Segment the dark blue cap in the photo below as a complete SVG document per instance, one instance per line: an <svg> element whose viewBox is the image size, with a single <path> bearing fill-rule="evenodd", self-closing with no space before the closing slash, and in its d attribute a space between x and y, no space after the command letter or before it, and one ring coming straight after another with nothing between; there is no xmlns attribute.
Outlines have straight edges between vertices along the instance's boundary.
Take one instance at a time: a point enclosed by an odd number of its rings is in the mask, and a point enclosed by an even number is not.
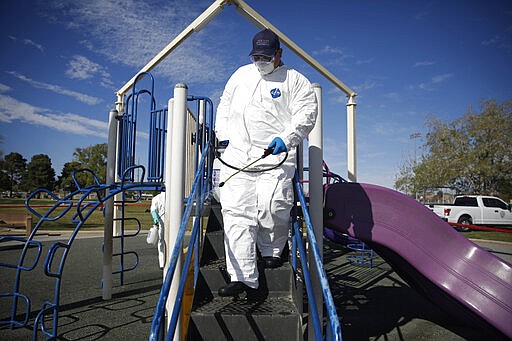
<svg viewBox="0 0 512 341"><path fill-rule="evenodd" d="M280 47L279 39L277 35L269 29L264 29L256 34L253 38L253 48L249 55L263 55L271 57L274 56L277 51Z"/></svg>

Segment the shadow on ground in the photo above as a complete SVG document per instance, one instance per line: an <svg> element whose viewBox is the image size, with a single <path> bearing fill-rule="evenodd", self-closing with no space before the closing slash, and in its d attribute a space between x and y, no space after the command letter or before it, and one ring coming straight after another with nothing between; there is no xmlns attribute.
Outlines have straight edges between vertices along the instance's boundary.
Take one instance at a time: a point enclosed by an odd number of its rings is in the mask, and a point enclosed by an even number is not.
<svg viewBox="0 0 512 341"><path fill-rule="evenodd" d="M350 263L347 258L352 252L345 247L324 240L324 263L339 316L344 340L491 340L483 330L466 325L452 317L411 288L379 257L375 256L372 267ZM139 256L139 263L136 269L125 274L125 285L120 285L119 275L114 275L113 299L106 301L101 298L102 238L87 238L75 240L65 266L61 294L61 306L58 330L58 340L147 340L162 281L162 273L158 266L156 249L147 245L143 235L126 240L126 249L136 251ZM21 292L29 294L32 301L29 326L11 331L4 326L0 327L0 340L30 340L32 336L32 324L43 302L53 299L54 281L43 274L42 267L43 257L35 270L22 276ZM0 249L1 262L16 263L20 248L10 247ZM12 273L1 269L0 293L12 292ZM0 301L0 317L3 321L9 315L10 302L3 297ZM53 242L42 242L44 256ZM134 260L127 257L125 266L130 267ZM39 339L43 339L40 332Z"/></svg>

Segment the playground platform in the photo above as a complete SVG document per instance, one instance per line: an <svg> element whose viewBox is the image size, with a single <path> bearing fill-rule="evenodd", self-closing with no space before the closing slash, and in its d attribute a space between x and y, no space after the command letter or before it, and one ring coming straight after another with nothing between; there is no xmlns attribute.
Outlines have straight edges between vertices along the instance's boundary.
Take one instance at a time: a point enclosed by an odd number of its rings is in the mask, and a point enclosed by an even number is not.
<svg viewBox="0 0 512 341"><path fill-rule="evenodd" d="M324 245L324 263L341 324L344 340L480 340L486 338L486 332L473 328L450 316L407 285L393 270L389 265L376 255L372 266L353 264L346 259L355 252L325 240ZM62 283L58 340L147 340L162 281L162 272L158 267L156 247L147 246L144 234L127 240L127 248L134 250L139 254L139 264L134 271L126 273L124 286L119 286L119 280L114 274L113 299L105 302L101 297L102 241L101 232L85 232L79 234L68 257ZM22 291L30 294L32 305L29 326L11 331L5 326L0 327L0 340L28 340L32 338L32 324L41 305L52 296L53 282L46 277L39 265L34 271L22 278ZM477 241L481 246L512 263L512 244ZM4 242L0 247L2 261L12 261L16 259L19 249ZM57 231L36 236L46 250L55 240L68 238ZM0 318L4 319L9 315L8 304L0 304ZM0 292L8 292L11 281L0 281ZM0 231L2 235L14 232ZM43 339L40 332L39 339Z"/></svg>

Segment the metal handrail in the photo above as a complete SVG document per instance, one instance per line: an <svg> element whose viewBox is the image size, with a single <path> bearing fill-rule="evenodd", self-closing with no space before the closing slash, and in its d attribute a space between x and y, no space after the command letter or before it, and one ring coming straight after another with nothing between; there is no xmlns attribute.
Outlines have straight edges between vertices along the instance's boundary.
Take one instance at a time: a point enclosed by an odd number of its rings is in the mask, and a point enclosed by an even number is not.
<svg viewBox="0 0 512 341"><path fill-rule="evenodd" d="M202 206L204 200L195 201L199 198L202 199L203 197L198 189L204 189L198 183L204 181L204 167L210 145L209 143L205 148L197 171L195 175L191 191L185 209L169 264L164 280L153 319L150 331L149 340L156 341L162 326L162 322L165 310L165 306L179 258L179 256L182 251L182 245L188 221L195 203ZM187 254L181 275L181 279L176 297L176 301L173 309L173 313L169 325L169 331L173 331L167 335L173 335L177 324L183 296L186 276L193 252L193 249L197 246L195 242L197 238L199 229L199 219L197 219L192 231Z"/></svg>
<svg viewBox="0 0 512 341"><path fill-rule="evenodd" d="M327 309L331 331L331 337L335 340L342 340L342 335L338 317L323 264L323 262L316 239L310 217L305 197L297 173L294 179L295 186L300 203L304 219L307 229L307 234L310 245L310 249L313 253L314 259L314 265L316 268L318 277L319 277L323 295ZM295 245L299 247L300 257L304 276L310 309L312 315L316 339L321 340L322 339L321 327L310 280L310 276L306 261L306 255L304 247L302 243L302 234L299 229L297 220L295 216L293 225L294 233Z"/></svg>
<svg viewBox="0 0 512 341"><path fill-rule="evenodd" d="M142 72L137 75L133 84L131 93L126 100L125 112L116 117L120 121L119 126L120 130L118 136L119 155L117 163L119 178L131 175L124 172L126 168L135 165L136 134L137 132L137 119L139 96L146 94L150 96L149 105L150 121L152 113L154 113L156 109L156 100L154 94L154 78L150 72ZM136 91L136 83L146 75L150 76L151 90L143 89ZM149 151L148 157L151 157L151 149ZM153 176L152 172L150 169L150 175ZM128 178L127 180L132 180L132 178ZM151 139L150 144L149 148L151 148Z"/></svg>

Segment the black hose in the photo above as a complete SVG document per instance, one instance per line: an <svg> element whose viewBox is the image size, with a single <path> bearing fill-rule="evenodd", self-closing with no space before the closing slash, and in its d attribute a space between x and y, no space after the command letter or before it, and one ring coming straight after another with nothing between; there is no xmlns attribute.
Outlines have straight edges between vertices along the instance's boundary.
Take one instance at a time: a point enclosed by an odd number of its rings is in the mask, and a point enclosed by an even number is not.
<svg viewBox="0 0 512 341"><path fill-rule="evenodd" d="M220 162L226 166L237 171L230 176L223 182L219 183L219 187L221 187L232 177L240 172L252 173L256 173L268 171L275 169L279 167L287 160L288 156L288 152L286 152L285 157L277 164L269 168L264 169L252 170L248 170L246 169L258 161L265 158L273 152L273 148L268 148L270 149L266 149L261 157L253 161L247 165L241 168L236 167L226 162L221 158L219 154L217 156Z"/></svg>

